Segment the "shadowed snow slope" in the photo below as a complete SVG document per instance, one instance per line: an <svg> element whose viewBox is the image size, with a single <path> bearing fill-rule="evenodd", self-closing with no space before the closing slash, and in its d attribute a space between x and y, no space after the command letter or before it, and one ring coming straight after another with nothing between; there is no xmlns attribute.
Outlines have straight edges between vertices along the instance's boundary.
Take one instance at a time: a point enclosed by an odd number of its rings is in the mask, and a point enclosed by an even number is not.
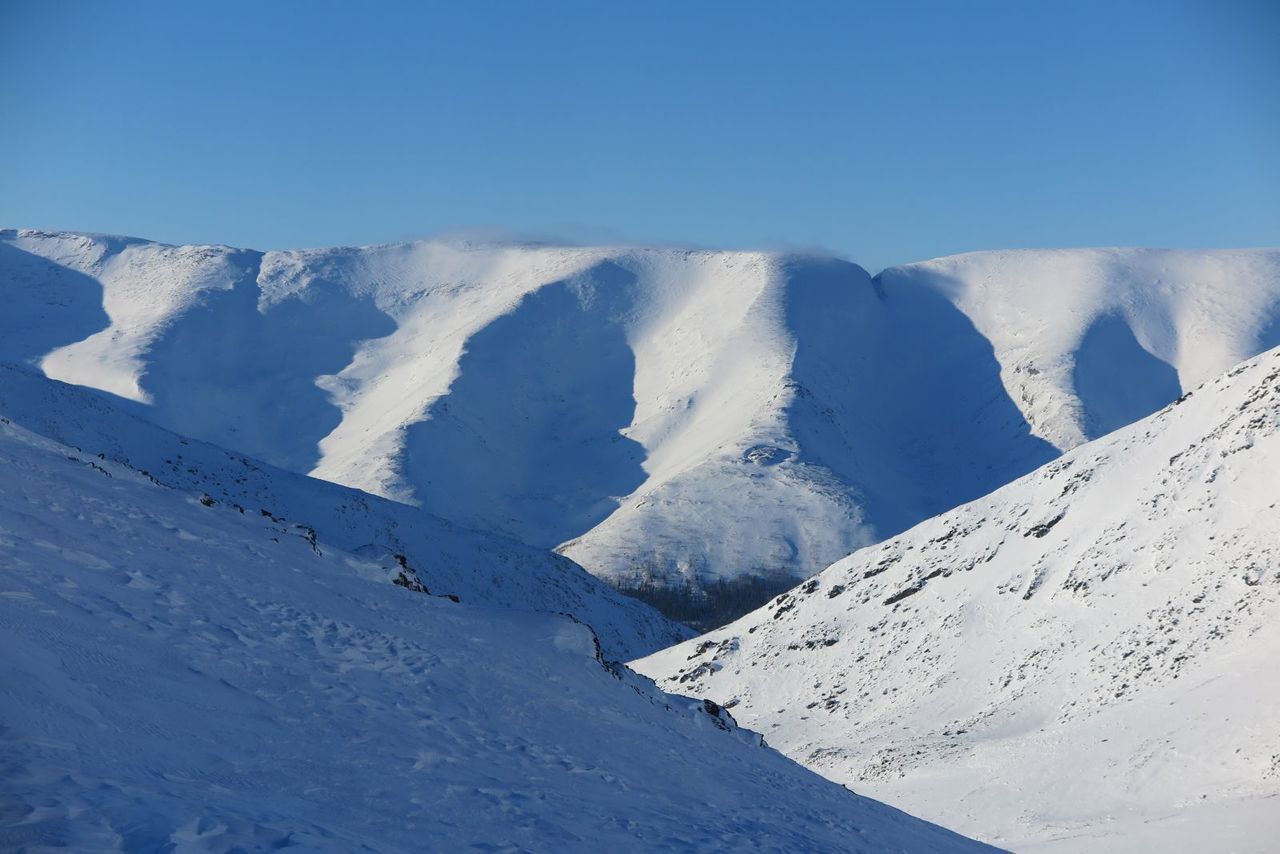
<svg viewBox="0 0 1280 854"><path fill-rule="evenodd" d="M817 257L762 253L426 242L363 248L261 253L220 247L172 247L128 239L25 231L0 231L0 287L16 308L0 320L8 358L40 365L48 376L114 393L152 422L287 468L426 508L461 525L500 532L563 553L612 582L690 585L754 576L782 584L1010 481L1081 441L1137 418L1280 335L1280 253L1264 251L1186 253L1125 250L983 253L887 271L874 280L852 263Z"/></svg>
<svg viewBox="0 0 1280 854"><path fill-rule="evenodd" d="M665 695L624 667L605 663L590 629L569 617L459 603L388 585L388 566L318 539L291 536L279 521L155 483L129 466L58 444L0 417L0 757L0 850L255 852L293 847L310 851L741 851L973 852L990 849L831 784L767 748L714 705ZM213 450L186 445L206 473ZM302 500L288 483L279 486L288 501Z"/></svg>
<svg viewBox="0 0 1280 854"><path fill-rule="evenodd" d="M1161 412L1080 448L996 492L856 553L733 624L634 664L669 690L690 692L719 701L786 753L829 777L969 834L1020 851L1270 851L1280 836L1280 740L1275 721L1280 685L1275 676L1280 627L1280 348L1256 357Z"/></svg>
<svg viewBox="0 0 1280 854"><path fill-rule="evenodd" d="M0 413L17 425L70 446L91 463L120 463L161 485L202 494L207 500L271 522L287 539L319 539L336 548L359 553L365 561L383 566L388 580L415 581L436 594L457 596L469 603L571 614L594 627L609 657L632 657L667 646L692 634L641 603L620 594L566 559L508 538L461 528L413 507L279 469L206 443L181 437L122 411L111 401L89 391L7 365L0 365Z"/></svg>

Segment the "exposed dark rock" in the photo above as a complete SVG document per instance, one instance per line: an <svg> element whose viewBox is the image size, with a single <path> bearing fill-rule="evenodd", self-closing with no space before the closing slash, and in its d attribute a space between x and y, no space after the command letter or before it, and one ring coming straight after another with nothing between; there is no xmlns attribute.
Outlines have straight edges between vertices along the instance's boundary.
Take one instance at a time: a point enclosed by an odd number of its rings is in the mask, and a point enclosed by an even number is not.
<svg viewBox="0 0 1280 854"><path fill-rule="evenodd" d="M1055 516L1045 522L1036 525L1026 531L1023 536L1033 536L1038 538L1043 537L1066 516L1066 510L1064 509Z"/></svg>

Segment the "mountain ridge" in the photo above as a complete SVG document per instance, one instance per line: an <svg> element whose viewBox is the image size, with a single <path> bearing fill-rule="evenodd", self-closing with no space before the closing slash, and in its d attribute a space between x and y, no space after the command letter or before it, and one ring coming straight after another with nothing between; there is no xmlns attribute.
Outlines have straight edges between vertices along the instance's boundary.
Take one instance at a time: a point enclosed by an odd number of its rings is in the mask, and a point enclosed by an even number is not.
<svg viewBox="0 0 1280 854"><path fill-rule="evenodd" d="M711 250L571 247L458 240L240 255L230 247L164 247L137 241L17 231L0 233L0 282L18 296L4 360L40 363L48 375L132 398L133 411L165 426L291 469L425 507L466 526L494 530L565 554L616 585L701 590L738 581L780 589L842 556L1000 486L1089 437L1157 409L1210 366L1223 369L1280 337L1280 251L1027 250L958 256L869 275L854 263L813 255ZM1053 312L1024 310L1022 282L1058 298ZM1153 389L1136 405L1125 404L1137 387ZM1206 354L1199 366L1178 355L1193 350ZM27 332L60 317L45 337ZM1117 357L1132 369L1107 369Z"/></svg>

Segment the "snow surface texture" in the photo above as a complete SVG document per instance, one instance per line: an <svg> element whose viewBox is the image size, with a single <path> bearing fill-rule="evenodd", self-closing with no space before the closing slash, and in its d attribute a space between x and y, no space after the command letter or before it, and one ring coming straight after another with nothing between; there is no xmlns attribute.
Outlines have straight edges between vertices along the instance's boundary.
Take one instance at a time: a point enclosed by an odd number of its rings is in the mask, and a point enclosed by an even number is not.
<svg viewBox="0 0 1280 854"><path fill-rule="evenodd" d="M875 279L847 261L784 254L427 242L364 248L261 253L220 247L172 247L123 238L0 231L0 286L13 309L0 322L0 359L39 364L48 376L110 392L162 426L301 472L428 509L455 522L559 550L600 576L625 585L650 577L675 585L755 575L788 581L1008 482L1089 437L1151 412L1186 388L1280 339L1280 251L1171 252L1131 250L983 253L887 271Z"/></svg>
<svg viewBox="0 0 1280 854"><path fill-rule="evenodd" d="M1024 479L847 558L742 620L632 665L670 689L719 701L784 752L829 777L967 834L1019 851L1273 851L1280 836L1280 735L1274 715L1280 699L1276 667L1280 646L1280 357L1280 348L1249 361L1153 416L1073 451Z"/></svg>
<svg viewBox="0 0 1280 854"><path fill-rule="evenodd" d="M456 596L470 603L572 614L595 628L607 656L627 659L651 652L691 636L691 631L631 598L623 596L567 559L504 537L464 529L411 507L324 481L294 474L206 443L182 437L119 410L117 405L100 395L0 363L0 411L14 423L73 447L88 458L124 464L160 485L201 493L207 500L272 521L284 536L324 542L385 566L389 579L420 584L435 594Z"/></svg>
<svg viewBox="0 0 1280 854"><path fill-rule="evenodd" d="M292 535L275 520L158 484L129 466L51 441L0 417L0 733L0 849L7 851L431 851L980 851L988 848L831 784L768 748L715 705L667 696L621 665L605 663L591 629L570 617L491 608L393 587L385 564L317 540ZM213 452L188 444L202 463Z"/></svg>

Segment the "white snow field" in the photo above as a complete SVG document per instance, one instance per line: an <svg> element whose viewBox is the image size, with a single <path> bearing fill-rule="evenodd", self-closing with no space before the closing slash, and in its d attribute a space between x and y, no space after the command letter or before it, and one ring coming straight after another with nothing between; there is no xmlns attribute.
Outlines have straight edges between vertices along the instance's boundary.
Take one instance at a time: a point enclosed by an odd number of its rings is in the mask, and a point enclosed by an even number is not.
<svg viewBox="0 0 1280 854"><path fill-rule="evenodd" d="M161 426L306 474L421 506L465 527L496 531L567 555L597 575L625 587L651 579L676 588L758 576L777 590L862 547L1003 485L1082 441L1154 411L1200 381L1280 341L1280 251L1072 250L980 253L887 271L874 279L848 261L789 254L430 241L374 247L264 253L210 246L174 247L125 238L10 230L0 232L0 360L39 365L48 376L108 392Z"/></svg>
<svg viewBox="0 0 1280 854"><path fill-rule="evenodd" d="M623 666L606 664L589 627L568 617L458 602L386 584L396 568L327 542L324 527L313 542L271 518L208 501L200 490L170 488L130 466L39 435L0 416L0 792L0 850L9 851L534 851L843 851L964 852L990 849L832 784L771 750L712 705L665 695ZM186 444L207 473L215 451ZM301 503L301 489L281 481L280 495Z"/></svg>
<svg viewBox="0 0 1280 854"><path fill-rule="evenodd" d="M1280 683L1275 662L1280 655L1280 349L1274 349L1211 381L1157 414L1081 447L1010 485L849 557L737 622L633 664L667 689L712 698L788 755L839 782L970 835L1019 852L1266 852L1280 841Z"/></svg>

